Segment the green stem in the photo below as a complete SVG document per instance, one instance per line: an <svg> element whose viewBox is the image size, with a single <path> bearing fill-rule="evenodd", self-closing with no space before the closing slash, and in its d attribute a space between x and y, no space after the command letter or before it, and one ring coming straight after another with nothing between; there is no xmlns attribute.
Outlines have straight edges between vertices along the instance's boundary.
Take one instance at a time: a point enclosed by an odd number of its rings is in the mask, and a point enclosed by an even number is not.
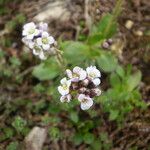
<svg viewBox="0 0 150 150"><path fill-rule="evenodd" d="M61 51L56 48L55 47L56 52L56 56L57 62L60 67L63 71L66 69L66 63L65 59L64 59Z"/></svg>

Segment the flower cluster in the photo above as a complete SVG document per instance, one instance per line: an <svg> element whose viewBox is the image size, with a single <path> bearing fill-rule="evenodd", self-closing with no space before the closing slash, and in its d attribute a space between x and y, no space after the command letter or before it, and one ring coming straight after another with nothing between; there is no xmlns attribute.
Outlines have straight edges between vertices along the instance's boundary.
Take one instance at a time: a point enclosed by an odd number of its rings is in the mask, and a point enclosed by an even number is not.
<svg viewBox="0 0 150 150"><path fill-rule="evenodd" d="M23 30L22 35L23 36L22 40L25 45L26 45L31 49L32 49L33 54L39 56L40 59L46 59L46 56L49 54L53 53L54 50L53 47L51 47L55 42L54 38L48 34L50 33L46 32L48 31L48 24L42 22L37 25L36 26L33 22L29 22L31 23L28 23L23 26Z"/></svg>
<svg viewBox="0 0 150 150"><path fill-rule="evenodd" d="M86 110L90 108L93 104L93 99L95 96L99 96L101 94L101 90L97 87L99 86L101 81L100 80L101 74L99 70L94 66L87 67L86 70L83 69L77 66L75 67L74 67L72 71L68 69L66 71L67 77L63 78L60 82L61 84L58 88L58 90L61 95L60 101L63 102L70 102L72 98L77 98L81 105L80 105L82 110Z"/></svg>

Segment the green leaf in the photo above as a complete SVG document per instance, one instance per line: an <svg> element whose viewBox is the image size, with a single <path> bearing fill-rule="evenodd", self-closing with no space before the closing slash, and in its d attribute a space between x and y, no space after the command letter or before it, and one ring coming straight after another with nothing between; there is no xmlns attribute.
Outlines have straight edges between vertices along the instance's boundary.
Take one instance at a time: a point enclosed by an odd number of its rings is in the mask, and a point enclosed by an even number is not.
<svg viewBox="0 0 150 150"><path fill-rule="evenodd" d="M78 113L76 112L71 112L70 117L71 120L76 123L79 121Z"/></svg>
<svg viewBox="0 0 150 150"><path fill-rule="evenodd" d="M80 133L76 133L73 138L74 139L72 139L75 145L78 145L82 143L83 141L83 135Z"/></svg>
<svg viewBox="0 0 150 150"><path fill-rule="evenodd" d="M116 72L122 79L125 77L125 72L123 68L124 67L118 66L117 65Z"/></svg>
<svg viewBox="0 0 150 150"><path fill-rule="evenodd" d="M77 42L70 41L66 42L63 42L61 45L61 46L64 51L64 55L68 62L72 64L80 64L86 59L87 59L88 56L89 58L89 49L88 45L84 44L85 43Z"/></svg>
<svg viewBox="0 0 150 150"><path fill-rule="evenodd" d="M50 136L51 139L53 140L57 140L61 138L61 134L59 128L55 127L50 127L52 128L49 128L48 132Z"/></svg>
<svg viewBox="0 0 150 150"><path fill-rule="evenodd" d="M141 80L141 78L142 76L140 71L138 71L132 75L128 77L127 82L128 90L131 91L138 86Z"/></svg>
<svg viewBox="0 0 150 150"><path fill-rule="evenodd" d="M112 87L116 87L120 86L121 82L119 77L116 73L112 73L110 76L110 83Z"/></svg>
<svg viewBox="0 0 150 150"><path fill-rule="evenodd" d="M110 120L114 120L118 117L119 113L119 111L117 110L111 110L110 113L109 118Z"/></svg>
<svg viewBox="0 0 150 150"><path fill-rule="evenodd" d="M111 72L115 70L117 66L118 63L116 58L114 58L116 57L109 53L104 53L103 55L102 53L100 57L97 57L97 62L100 68L105 72Z"/></svg>
<svg viewBox="0 0 150 150"><path fill-rule="evenodd" d="M6 128L8 127L4 128L4 131L6 138L11 138L14 134L14 130L10 128Z"/></svg>
<svg viewBox="0 0 150 150"><path fill-rule="evenodd" d="M104 39L102 33L95 33L97 34L93 34L88 37L87 43L91 45L96 45L94 44L100 43L100 41Z"/></svg>
<svg viewBox="0 0 150 150"><path fill-rule="evenodd" d="M32 73L34 77L35 77L42 81L45 80L49 80L53 79L57 76L58 76L60 72L60 68L59 67L55 61L50 61L47 63L41 63L40 65L36 66L35 67Z"/></svg>
<svg viewBox="0 0 150 150"><path fill-rule="evenodd" d="M92 149L95 150L101 150L102 148L102 142L101 144L100 140L95 140L91 145Z"/></svg>
<svg viewBox="0 0 150 150"><path fill-rule="evenodd" d="M15 117L15 119L12 123L12 125L16 130L16 131L21 133L27 124L26 120L25 120L19 116Z"/></svg>
<svg viewBox="0 0 150 150"><path fill-rule="evenodd" d="M21 64L20 60L16 57L11 57L10 60L11 64L16 67L21 65Z"/></svg>
<svg viewBox="0 0 150 150"><path fill-rule="evenodd" d="M94 135L90 133L86 133L84 136L84 141L86 144L90 144L93 143L94 139Z"/></svg>
<svg viewBox="0 0 150 150"><path fill-rule="evenodd" d="M96 32L97 33L102 33L103 34L103 38L106 38L107 39L111 37L116 33L117 29L117 22L113 19L113 15L112 15L108 13L106 14L105 14L97 25Z"/></svg>
<svg viewBox="0 0 150 150"><path fill-rule="evenodd" d="M18 150L19 143L16 141L17 142L12 142L7 146L6 150Z"/></svg>

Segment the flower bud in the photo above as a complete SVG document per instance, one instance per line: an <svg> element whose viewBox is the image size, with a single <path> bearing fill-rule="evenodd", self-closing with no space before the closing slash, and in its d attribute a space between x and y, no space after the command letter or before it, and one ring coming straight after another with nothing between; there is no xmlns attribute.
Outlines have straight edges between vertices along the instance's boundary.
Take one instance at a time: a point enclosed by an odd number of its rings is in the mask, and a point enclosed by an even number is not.
<svg viewBox="0 0 150 150"><path fill-rule="evenodd" d="M88 87L89 82L89 81L90 80L86 79L82 81L82 85L86 87L87 85Z"/></svg>
<svg viewBox="0 0 150 150"><path fill-rule="evenodd" d="M83 87L79 89L79 93L84 93L87 89L84 87Z"/></svg>
<svg viewBox="0 0 150 150"><path fill-rule="evenodd" d="M101 90L97 88L91 90L93 91L91 92L95 93L95 96L100 96L101 94Z"/></svg>

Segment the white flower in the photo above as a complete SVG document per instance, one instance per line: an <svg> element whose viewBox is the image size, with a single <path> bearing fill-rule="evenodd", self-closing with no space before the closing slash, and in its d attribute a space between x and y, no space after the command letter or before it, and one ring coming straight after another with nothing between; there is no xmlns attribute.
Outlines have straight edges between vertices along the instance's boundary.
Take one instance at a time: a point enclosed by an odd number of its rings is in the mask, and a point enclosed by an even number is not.
<svg viewBox="0 0 150 150"><path fill-rule="evenodd" d="M22 42L26 45L31 49L33 49L34 45L34 42L33 41L28 39L25 37L23 37L22 40Z"/></svg>
<svg viewBox="0 0 150 150"><path fill-rule="evenodd" d="M45 56L43 51L41 47L36 45L37 46L34 46L33 50L33 54L39 56L39 57L41 60L45 60L46 58L46 56Z"/></svg>
<svg viewBox="0 0 150 150"><path fill-rule="evenodd" d="M43 31L47 31L48 29L48 24L46 23L40 22L39 25L39 30Z"/></svg>
<svg viewBox="0 0 150 150"><path fill-rule="evenodd" d="M69 103L71 99L71 95L69 94L67 95L61 96L60 101L63 102L68 102Z"/></svg>
<svg viewBox="0 0 150 150"><path fill-rule="evenodd" d="M52 36L48 36L50 35L46 32L42 32L42 34L40 38L37 38L37 44L43 48L45 50L47 50L51 47L49 46L55 42L55 41L53 37Z"/></svg>
<svg viewBox="0 0 150 150"><path fill-rule="evenodd" d="M86 110L90 108L93 104L93 101L90 97L83 94L81 94L78 96L78 100L82 103L81 104L80 106L82 110Z"/></svg>
<svg viewBox="0 0 150 150"><path fill-rule="evenodd" d="M73 73L71 70L67 69L66 71L67 75L71 80L73 82L78 82L80 80L84 80L86 77L87 76L86 71L85 71L81 68L77 66L75 68L74 66Z"/></svg>
<svg viewBox="0 0 150 150"><path fill-rule="evenodd" d="M60 82L61 84L58 88L59 93L64 96L65 94L66 96L69 92L69 90L71 83L71 81L66 79L67 78L63 78Z"/></svg>
<svg viewBox="0 0 150 150"><path fill-rule="evenodd" d="M35 37L33 36L37 36L39 34L39 30L37 28L36 30L36 25L32 22L28 23L23 26L23 31L22 35L26 37L27 39L31 40Z"/></svg>
<svg viewBox="0 0 150 150"><path fill-rule="evenodd" d="M100 72L96 67L97 66L89 66L91 67L87 67L86 70L87 74L89 79L91 79L93 83L97 86L100 84L100 79L99 78L101 77L101 73Z"/></svg>

